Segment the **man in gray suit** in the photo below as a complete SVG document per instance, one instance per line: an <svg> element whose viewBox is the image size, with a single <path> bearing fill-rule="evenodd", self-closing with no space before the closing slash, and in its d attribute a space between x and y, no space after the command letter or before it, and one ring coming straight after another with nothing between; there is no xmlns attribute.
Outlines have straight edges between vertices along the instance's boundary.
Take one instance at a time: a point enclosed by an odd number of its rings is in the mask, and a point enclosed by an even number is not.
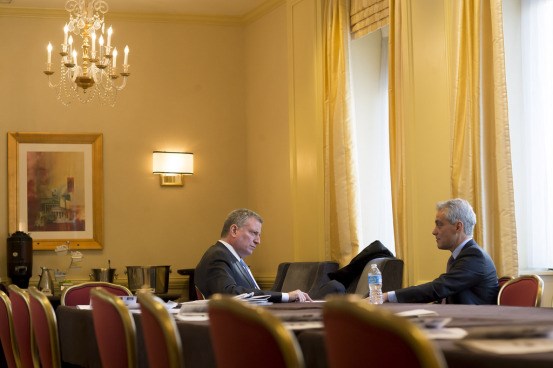
<svg viewBox="0 0 553 368"><path fill-rule="evenodd" d="M441 202L436 205L437 212L435 222L435 227L432 233L435 236L438 248L444 250L449 250L452 254L448 262L446 272L431 282L394 291L384 294L384 301L406 303L424 303L440 301L444 298L447 304L497 304L498 282L496 270L493 262L487 253L472 239L473 229L476 223L476 216L470 204L465 199L452 199L447 201Z"/></svg>
<svg viewBox="0 0 553 368"><path fill-rule="evenodd" d="M269 302L298 302L313 301L308 294L300 290L296 290L286 293L263 290L261 291L249 269L243 261L244 257L251 255L260 242L260 237L263 220L257 213L247 209L236 209L229 214L223 226L220 240L206 251L195 270L195 283L198 288L207 299L214 293L232 294L236 295L252 292L256 295L270 295Z"/></svg>

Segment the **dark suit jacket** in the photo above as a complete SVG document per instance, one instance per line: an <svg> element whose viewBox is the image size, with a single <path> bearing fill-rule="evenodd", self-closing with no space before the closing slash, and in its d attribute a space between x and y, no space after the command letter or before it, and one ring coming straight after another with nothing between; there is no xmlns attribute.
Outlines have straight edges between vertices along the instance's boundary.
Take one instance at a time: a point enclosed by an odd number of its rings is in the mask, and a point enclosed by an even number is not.
<svg viewBox="0 0 553 368"><path fill-rule="evenodd" d="M474 240L470 240L465 246L451 265L450 270L431 282L420 285L397 290L395 292L398 302L407 303L424 303L438 301L445 298L448 304L497 304L498 284L496 270L492 260L486 252L482 250Z"/></svg>
<svg viewBox="0 0 553 368"><path fill-rule="evenodd" d="M331 280L336 280L343 284L346 289L347 289L353 281L358 281L367 263L374 259L386 257L394 258L394 256L380 241L376 240L366 247L356 256L351 260L349 264L334 272L329 273L328 275Z"/></svg>
<svg viewBox="0 0 553 368"><path fill-rule="evenodd" d="M268 301L275 302L281 302L282 298L282 293L257 289L255 285L252 285L246 272L232 253L228 250L224 244L218 242L206 251L195 269L195 284L206 298L216 293L236 295L247 293L254 292L254 295L271 295Z"/></svg>

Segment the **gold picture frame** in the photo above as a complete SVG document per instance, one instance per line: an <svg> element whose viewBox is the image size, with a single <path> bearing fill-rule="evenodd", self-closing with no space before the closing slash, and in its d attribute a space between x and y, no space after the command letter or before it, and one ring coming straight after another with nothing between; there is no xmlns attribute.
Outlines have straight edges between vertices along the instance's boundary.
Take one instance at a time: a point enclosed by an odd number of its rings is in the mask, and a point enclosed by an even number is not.
<svg viewBox="0 0 553 368"><path fill-rule="evenodd" d="M84 249L103 249L103 135L99 133L31 133L9 132L7 137L8 157L8 229L10 234L19 231L28 232L33 239L33 250L51 250L60 245L67 244L71 250Z"/></svg>

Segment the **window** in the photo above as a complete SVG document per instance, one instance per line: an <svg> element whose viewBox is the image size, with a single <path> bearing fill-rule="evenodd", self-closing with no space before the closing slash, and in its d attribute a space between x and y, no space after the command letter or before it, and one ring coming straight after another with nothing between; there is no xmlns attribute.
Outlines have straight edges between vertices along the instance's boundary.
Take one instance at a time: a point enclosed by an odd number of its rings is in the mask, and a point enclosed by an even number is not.
<svg viewBox="0 0 553 368"><path fill-rule="evenodd" d="M553 0L506 0L503 4L507 83L514 187L518 245L519 245L519 266L521 270L542 269L553 268L553 21Z"/></svg>
<svg viewBox="0 0 553 368"><path fill-rule="evenodd" d="M353 92L355 104L354 111L356 122L356 135L362 223L362 246L366 246L375 240L380 240L389 250L395 254L392 210L389 145L388 102L388 26L351 42L351 68Z"/></svg>

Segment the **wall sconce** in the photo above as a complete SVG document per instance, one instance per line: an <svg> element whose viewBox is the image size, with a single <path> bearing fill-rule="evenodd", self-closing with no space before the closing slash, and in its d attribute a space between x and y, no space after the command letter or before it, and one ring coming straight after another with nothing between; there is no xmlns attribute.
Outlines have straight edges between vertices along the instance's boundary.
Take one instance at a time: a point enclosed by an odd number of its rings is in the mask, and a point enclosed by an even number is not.
<svg viewBox="0 0 553 368"><path fill-rule="evenodd" d="M160 174L160 186L183 186L183 175L193 175L193 153L185 152L175 152L153 151L153 174Z"/></svg>

